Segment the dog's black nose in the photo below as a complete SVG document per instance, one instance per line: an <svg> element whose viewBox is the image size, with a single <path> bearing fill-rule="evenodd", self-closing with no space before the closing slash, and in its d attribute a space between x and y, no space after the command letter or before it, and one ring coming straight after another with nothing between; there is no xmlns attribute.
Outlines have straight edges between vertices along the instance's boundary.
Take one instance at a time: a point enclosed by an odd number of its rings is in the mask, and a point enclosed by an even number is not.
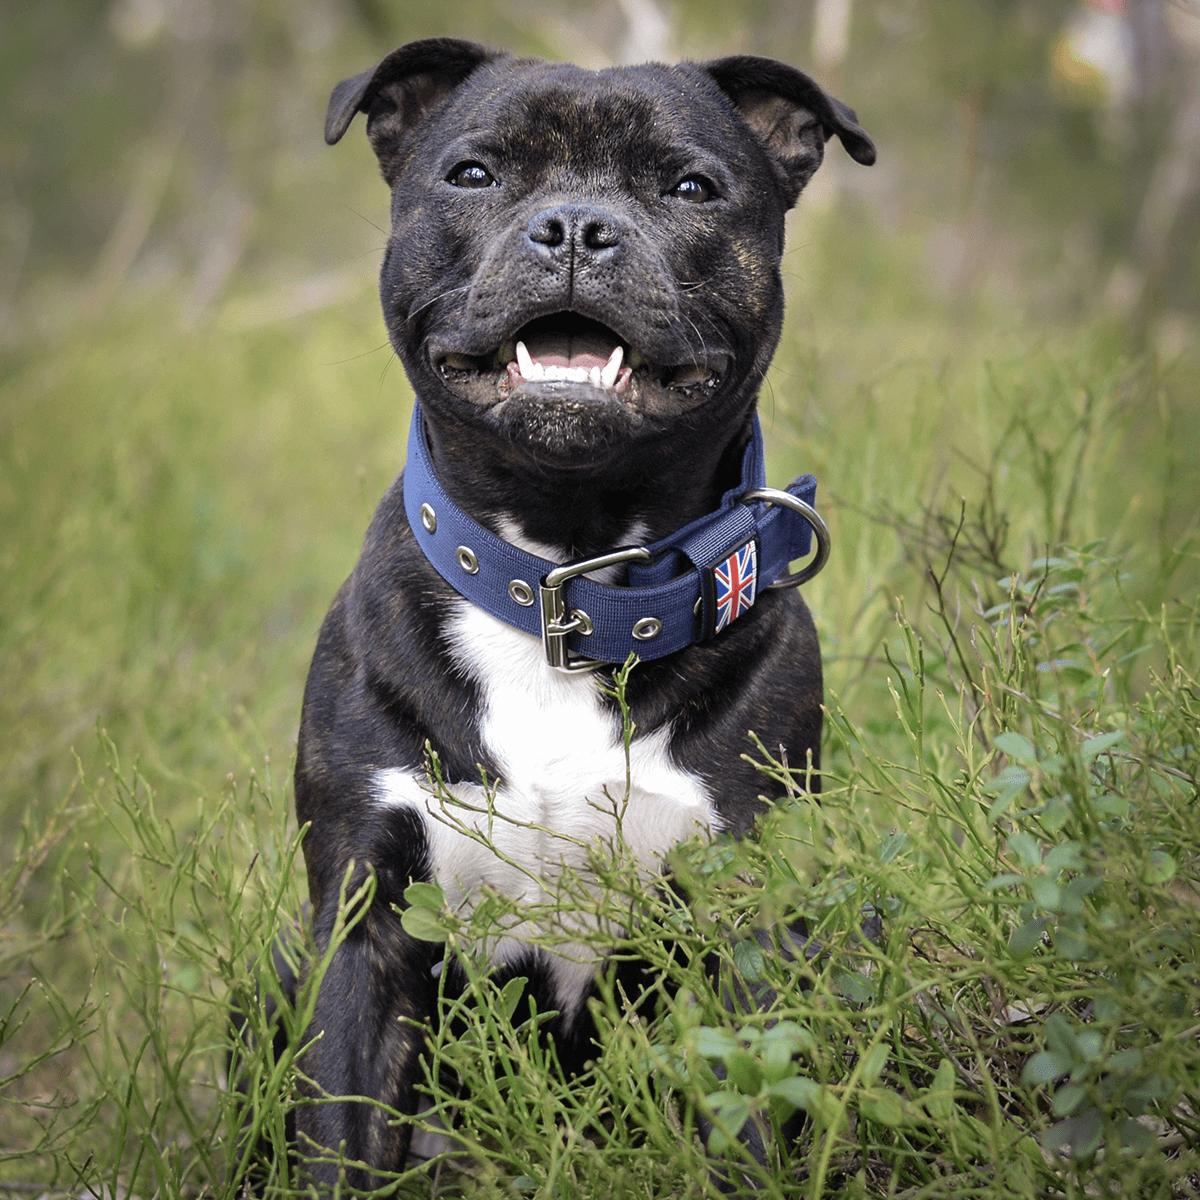
<svg viewBox="0 0 1200 1200"><path fill-rule="evenodd" d="M576 256L597 257L618 247L621 240L621 230L618 222L611 214L600 208L587 205L559 205L545 209L532 218L527 226L526 239L535 252L543 256L555 257L572 253Z"/></svg>

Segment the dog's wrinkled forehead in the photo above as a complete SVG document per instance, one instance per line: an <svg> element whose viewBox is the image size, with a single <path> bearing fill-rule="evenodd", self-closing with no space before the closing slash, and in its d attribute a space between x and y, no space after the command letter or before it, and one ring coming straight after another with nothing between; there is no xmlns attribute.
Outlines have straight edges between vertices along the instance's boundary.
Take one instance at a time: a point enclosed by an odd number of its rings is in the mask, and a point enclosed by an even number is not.
<svg viewBox="0 0 1200 1200"><path fill-rule="evenodd" d="M505 153L529 159L545 158L560 164L579 167L649 165L661 154L680 155L708 144L721 145L724 158L739 157L738 119L718 89L700 73L651 65L594 72L567 64L533 62L481 69L472 79L472 87L459 89L448 98L445 114L464 135L488 140Z"/></svg>
<svg viewBox="0 0 1200 1200"><path fill-rule="evenodd" d="M753 163L772 173L780 200L790 208L822 160L826 141L838 136L852 158L865 165L875 161L875 148L852 109L827 94L810 76L774 60L745 55L670 67L654 64L593 72L574 66L513 57L453 39L432 39L400 47L372 69L336 85L326 118L326 141L338 142L358 111L367 114L368 131L386 180L393 188L411 163L417 145L428 153L430 137L444 141L448 130L499 137L526 147L524 161L529 161L532 143L562 163L586 154L589 164L615 164L618 158L644 166L671 149L720 146L719 156L735 170Z"/></svg>

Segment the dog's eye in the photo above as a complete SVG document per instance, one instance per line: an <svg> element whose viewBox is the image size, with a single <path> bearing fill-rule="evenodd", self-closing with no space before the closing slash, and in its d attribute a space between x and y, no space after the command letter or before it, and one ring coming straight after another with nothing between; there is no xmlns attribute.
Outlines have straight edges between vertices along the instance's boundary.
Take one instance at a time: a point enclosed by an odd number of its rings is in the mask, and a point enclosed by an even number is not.
<svg viewBox="0 0 1200 1200"><path fill-rule="evenodd" d="M490 172L481 164L477 162L465 162L457 165L452 169L447 177L447 181L456 187L467 188L483 188L494 186L497 182Z"/></svg>
<svg viewBox="0 0 1200 1200"><path fill-rule="evenodd" d="M689 175L676 184L669 194L674 197L693 203L703 203L713 198L715 194L715 187L710 181L699 175Z"/></svg>

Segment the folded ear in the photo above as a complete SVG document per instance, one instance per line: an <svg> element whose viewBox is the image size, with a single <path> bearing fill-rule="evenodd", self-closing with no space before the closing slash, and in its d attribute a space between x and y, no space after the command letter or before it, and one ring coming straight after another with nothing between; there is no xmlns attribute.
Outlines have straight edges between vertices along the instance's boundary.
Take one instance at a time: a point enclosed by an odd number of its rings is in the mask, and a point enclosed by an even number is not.
<svg viewBox="0 0 1200 1200"><path fill-rule="evenodd" d="M735 56L700 64L727 95L778 166L789 206L794 205L805 185L823 161L825 143L836 134L853 160L869 166L876 160L875 144L858 123L855 111L827 94L811 77L777 60L753 56Z"/></svg>
<svg viewBox="0 0 1200 1200"><path fill-rule="evenodd" d="M504 57L470 42L446 38L413 41L393 51L374 68L337 84L331 95L325 123L325 140L332 145L341 139L357 112L367 113L367 132L387 178L388 164L398 140L442 104L459 85L482 64Z"/></svg>

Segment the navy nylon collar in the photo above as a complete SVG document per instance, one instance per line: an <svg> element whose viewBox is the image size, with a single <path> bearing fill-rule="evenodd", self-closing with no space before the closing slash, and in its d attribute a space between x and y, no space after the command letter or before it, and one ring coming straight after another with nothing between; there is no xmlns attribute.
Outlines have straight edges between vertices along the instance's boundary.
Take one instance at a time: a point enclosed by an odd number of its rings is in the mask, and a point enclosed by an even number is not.
<svg viewBox="0 0 1200 1200"><path fill-rule="evenodd" d="M724 495L719 508L646 548L627 548L565 567L505 542L471 519L453 503L437 479L428 452L420 403L414 401L403 487L405 511L418 544L439 575L469 601L508 624L543 641L550 665L569 671L625 662L631 652L643 660L657 659L715 635L750 608L762 586L794 586L813 576L823 565L828 553L828 532L814 509L816 478L802 475L784 492L766 488L762 436L756 414L738 485ZM628 563L628 585L601 584L583 574L607 563ZM787 575L789 563L808 554L815 529L819 548L812 563L795 575Z"/></svg>

